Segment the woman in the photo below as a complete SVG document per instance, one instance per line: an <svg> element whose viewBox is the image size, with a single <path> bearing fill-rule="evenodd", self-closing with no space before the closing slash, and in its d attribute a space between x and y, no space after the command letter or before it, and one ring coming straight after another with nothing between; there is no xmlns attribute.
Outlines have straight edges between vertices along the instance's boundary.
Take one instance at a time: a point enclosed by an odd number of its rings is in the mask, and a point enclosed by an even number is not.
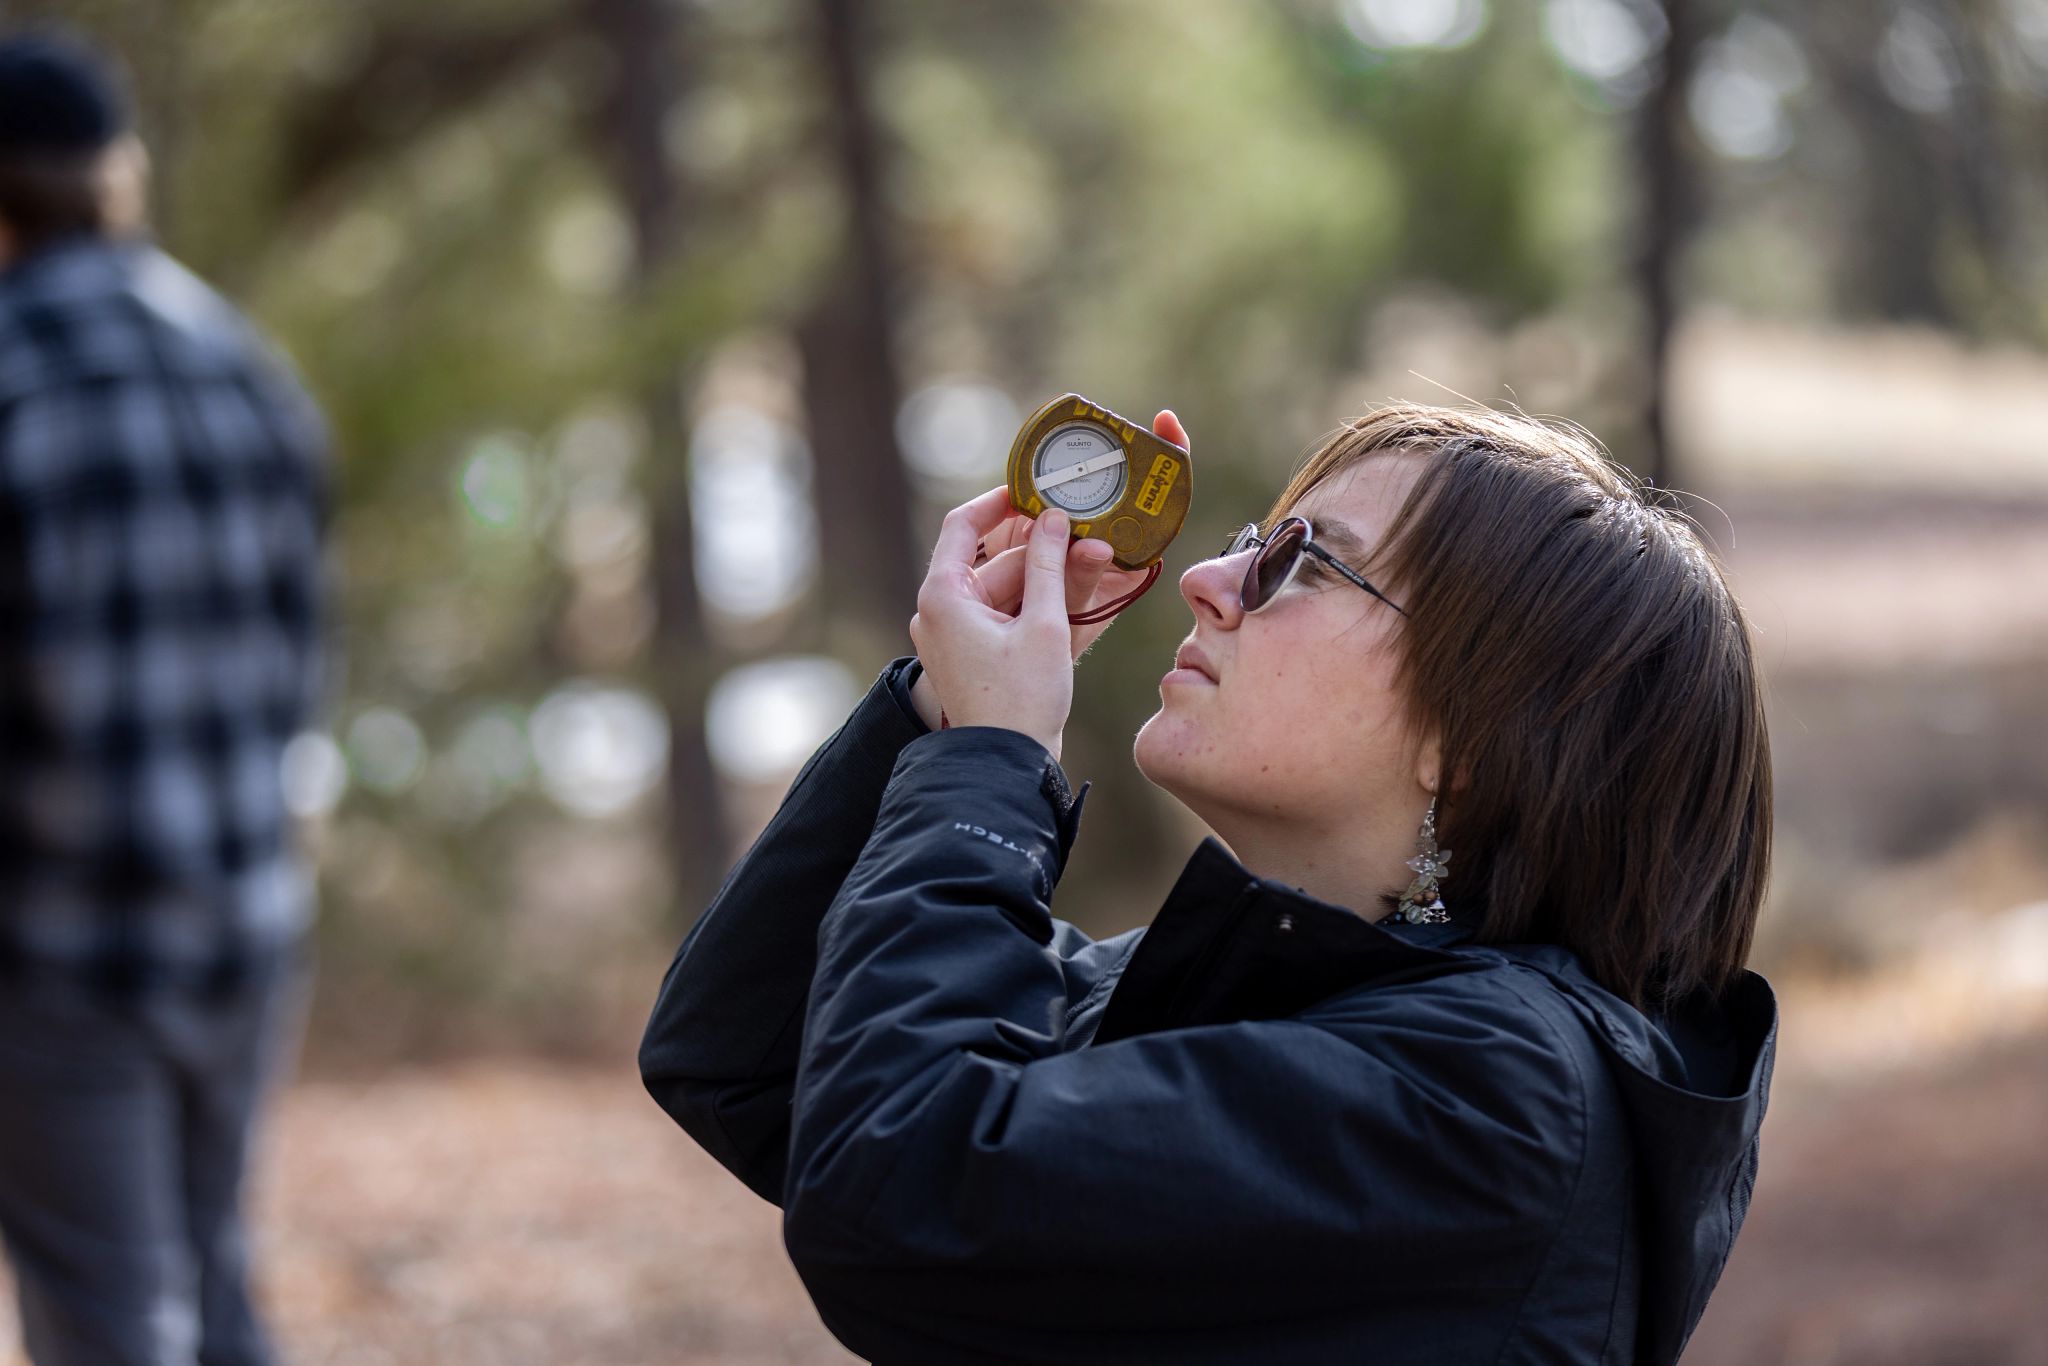
<svg viewBox="0 0 2048 1366"><path fill-rule="evenodd" d="M910 627L919 657L898 661L807 767L670 967L640 1055L648 1089L693 1137L784 1213L785 1243L826 1324L853 1350L879 1362L1673 1362L1698 1319L1747 1209L1774 1050L1776 1002L1745 962L1769 860L1769 771L1759 691L1743 616L1689 524L1651 503L1577 431L1484 411L1401 405L1344 427L1295 474L1265 522L1180 579L1194 623L1134 748L1139 769L1213 828L1148 928L1095 943L1048 909L1081 814L1057 763L1076 661L1097 628L1069 628L1066 612L1123 590L1099 542L1073 542L1054 510L1021 539L999 488L947 516ZM1165 411L1154 431L1186 447L1186 431Z"/></svg>

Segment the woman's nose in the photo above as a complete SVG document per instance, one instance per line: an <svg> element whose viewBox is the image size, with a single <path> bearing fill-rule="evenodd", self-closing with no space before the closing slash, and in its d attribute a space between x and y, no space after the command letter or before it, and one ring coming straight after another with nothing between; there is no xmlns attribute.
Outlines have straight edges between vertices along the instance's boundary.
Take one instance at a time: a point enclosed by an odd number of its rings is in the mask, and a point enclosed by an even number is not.
<svg viewBox="0 0 2048 1366"><path fill-rule="evenodd" d="M1251 551L1221 556L1198 562L1183 573L1179 581L1180 591L1193 609L1198 619L1208 619L1224 629L1234 629L1243 618L1240 591L1246 557Z"/></svg>

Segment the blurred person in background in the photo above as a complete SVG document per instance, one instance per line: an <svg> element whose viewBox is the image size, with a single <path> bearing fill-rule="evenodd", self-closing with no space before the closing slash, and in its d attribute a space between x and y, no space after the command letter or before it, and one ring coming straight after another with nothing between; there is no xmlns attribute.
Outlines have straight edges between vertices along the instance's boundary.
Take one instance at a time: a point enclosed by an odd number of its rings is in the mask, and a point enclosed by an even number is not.
<svg viewBox="0 0 2048 1366"><path fill-rule="evenodd" d="M296 1041L306 982L304 938L313 909L309 876L294 851L279 767L288 740L309 722L319 693L324 436L314 405L236 311L145 239L146 159L111 64L67 34L34 31L0 38L0 1228L19 1291L26 1348L37 1366L130 1363L249 1366L272 1358L249 1299L239 1196L258 1104Z"/></svg>
<svg viewBox="0 0 2048 1366"><path fill-rule="evenodd" d="M1705 545L1575 429L1487 411L1398 404L1344 425L1296 473L1266 516L1180 578L1192 626L1133 750L1138 769L1212 828L1149 925L1098 942L1050 912L1081 814L1058 761L1080 656L1101 629L1067 617L1131 586L1102 541L1073 541L1057 508L1033 525L996 488L946 517L910 624L913 644L799 774L781 808L686 938L662 986L640 1053L649 1091L703 1147L782 1211L785 1244L828 1328L862 1357L884 1362L1587 1363L1670 1366L1718 1280L1750 1202L1775 1046L1778 1010L1768 982L1745 967L1769 865L1771 785L1761 694L1746 622ZM1169 410L1154 431L1186 448L1188 435Z"/></svg>

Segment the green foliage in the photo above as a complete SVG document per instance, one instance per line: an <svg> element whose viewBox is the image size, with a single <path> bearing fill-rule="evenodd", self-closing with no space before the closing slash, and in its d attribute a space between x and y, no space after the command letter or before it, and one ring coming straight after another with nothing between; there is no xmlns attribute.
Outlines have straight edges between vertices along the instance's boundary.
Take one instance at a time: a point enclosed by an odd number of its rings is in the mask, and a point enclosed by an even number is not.
<svg viewBox="0 0 2048 1366"><path fill-rule="evenodd" d="M1538 8L1497 4L1476 39L1449 50L1373 51L1348 32L1329 3L1162 0L999 6L879 2L867 74L884 147L905 385L964 375L999 384L1026 410L1048 394L1077 388L1139 419L1173 406L1195 437L1200 498L1160 588L1116 626L1086 665L1069 756L1102 787L1090 811L1129 837L1085 843L1076 915L1113 920L1123 888L1160 890L1181 842L1163 805L1129 770L1126 747L1185 622L1172 578L1265 506L1298 455L1374 397L1361 377L1404 361L1375 324L1388 302L1431 284L1493 330L1545 321L1592 340L1595 374L1572 393L1579 417L1624 411L1636 398L1631 235L1635 218L1628 103L1566 70L1545 43ZM632 401L739 334L783 335L827 283L845 230L808 5L725 0L679 5L684 96L664 124L686 224L681 258L660 278L636 283L630 208L618 199L602 118L615 78L589 33L590 0L334 5L308 0L184 0L163 7L67 0L64 13L130 55L160 167L162 219L170 248L237 295L284 344L329 410L341 474L347 677L336 720L380 702L414 717L437 760L486 698L526 707L577 667L556 641L572 585L554 543L580 475L562 455L564 424ZM1839 270L1862 223L1826 156L1836 101L1825 35L1785 18L1812 47L1813 79L1788 105L1803 139L1782 159L1713 168L1688 280L1695 294L1794 314L1854 313L1854 289ZM384 798L352 793L342 813L349 840L419 874L385 878L376 893L484 924L515 897L506 850L556 815L532 792L479 814L447 818L428 785ZM2030 259L2023 225L1994 256L1970 233L1944 235L1958 323L2040 333L2048 289L1997 264ZM2033 93L2004 81L1995 104L2014 143L2041 135L2043 79ZM680 451L644 451L625 477L656 502L679 481ZM488 935L409 938L404 962L430 960ZM803 647L801 612L760 639ZM2023 205L2044 192L2036 166L2010 192ZM339 868L339 914L350 916L348 868ZM927 526L954 490L930 490ZM647 652L611 672L650 674ZM864 680L880 660L846 661Z"/></svg>

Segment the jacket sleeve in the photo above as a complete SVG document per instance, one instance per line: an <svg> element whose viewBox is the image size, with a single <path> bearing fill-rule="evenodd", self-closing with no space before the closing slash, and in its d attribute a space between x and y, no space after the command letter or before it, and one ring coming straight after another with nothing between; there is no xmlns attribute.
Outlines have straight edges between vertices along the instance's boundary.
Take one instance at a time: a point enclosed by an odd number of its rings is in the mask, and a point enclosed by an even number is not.
<svg viewBox="0 0 2048 1366"><path fill-rule="evenodd" d="M1047 945L1049 901L1065 853L1035 777L1052 756L1017 732L969 727L920 739L902 751L871 840L824 920L797 1085L784 1225L785 1245L827 1323L853 1350L882 1361L962 1360L1000 1340L1027 1359L1096 1360L1111 1330L1175 1333L1358 1304L1377 1282L1454 1295L1460 1280L1532 1275L1575 1189L1584 1141L1584 1089L1569 1053L1467 972L1341 997L1300 1016L1164 1031L1068 1050L1058 1036L1068 987Z"/></svg>
<svg viewBox="0 0 2048 1366"><path fill-rule="evenodd" d="M663 981L638 1053L643 1082L658 1104L704 1148L762 1197L781 1205L790 1125L790 1102L815 964L819 924L873 831L877 808L900 750L926 731L907 698L919 665L913 656L891 662L848 719L805 763L776 813L687 934ZM1096 941L1061 921L1053 938L1070 989L1083 992L1114 963L1119 940ZM1069 820L1077 820L1080 802L1074 800Z"/></svg>

